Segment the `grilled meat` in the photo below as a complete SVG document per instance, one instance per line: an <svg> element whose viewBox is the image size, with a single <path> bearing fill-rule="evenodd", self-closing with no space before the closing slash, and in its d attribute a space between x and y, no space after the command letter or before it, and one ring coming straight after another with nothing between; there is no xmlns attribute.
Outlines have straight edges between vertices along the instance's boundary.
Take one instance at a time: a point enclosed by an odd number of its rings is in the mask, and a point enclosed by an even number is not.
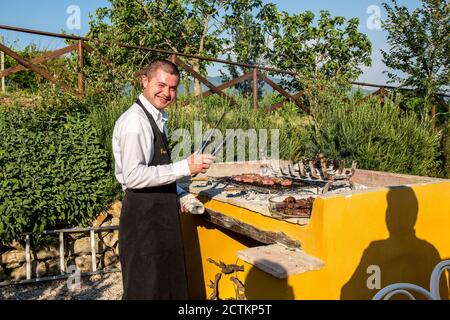
<svg viewBox="0 0 450 320"><path fill-rule="evenodd" d="M256 174L242 174L240 175L236 175L231 177L231 181L241 182L249 184L253 184L258 186L287 187L292 187L292 181L288 179L277 178L273 177L264 177L260 175Z"/></svg>

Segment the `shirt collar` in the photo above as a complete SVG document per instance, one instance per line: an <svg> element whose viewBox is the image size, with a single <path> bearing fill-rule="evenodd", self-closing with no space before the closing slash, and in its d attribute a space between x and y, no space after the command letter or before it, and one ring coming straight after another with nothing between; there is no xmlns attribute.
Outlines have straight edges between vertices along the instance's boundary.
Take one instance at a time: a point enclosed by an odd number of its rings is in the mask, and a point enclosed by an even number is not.
<svg viewBox="0 0 450 320"><path fill-rule="evenodd" d="M164 123L168 120L168 113L164 110L160 110L153 106L145 97L142 93L139 96L140 101L142 102L147 111L149 111L152 116L155 120L156 121L160 121Z"/></svg>

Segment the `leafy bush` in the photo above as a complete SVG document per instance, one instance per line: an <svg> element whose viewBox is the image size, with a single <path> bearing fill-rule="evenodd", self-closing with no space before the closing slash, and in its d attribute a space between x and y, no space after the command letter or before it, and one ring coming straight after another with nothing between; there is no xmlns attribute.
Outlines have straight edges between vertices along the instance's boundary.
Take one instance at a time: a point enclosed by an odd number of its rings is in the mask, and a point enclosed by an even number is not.
<svg viewBox="0 0 450 320"><path fill-rule="evenodd" d="M450 122L448 122L446 127L444 130L442 142L443 158L443 177L450 178Z"/></svg>
<svg viewBox="0 0 450 320"><path fill-rule="evenodd" d="M279 156L283 159L299 159L304 153L310 141L307 130L308 119L294 104L288 104L269 115L266 108L272 104L275 97L271 97L268 93L260 102L258 110L253 109L252 99L239 96L233 96L237 102L239 106L230 107L220 96L212 96L186 107L170 108L169 135L175 130L181 128L187 129L193 139L194 125L194 121L202 121L202 126L203 136L207 130L213 128L224 112L228 109L226 115L218 128L222 133L225 138L227 129L243 129L241 130L255 129L257 133L259 129L266 129L268 133L267 140L267 152L270 157L271 144L270 146L271 136L270 129L279 129ZM246 158L248 161L248 144L246 141ZM192 141L192 150L194 150L194 139ZM173 146L176 141L171 141Z"/></svg>
<svg viewBox="0 0 450 320"><path fill-rule="evenodd" d="M313 112L312 117L306 116L293 104L289 104L269 114L265 109L278 100L276 95L266 93L261 102L258 110L253 110L252 99L233 94L238 103L238 107L231 107L219 96L212 96L185 107L171 106L168 110L170 115L169 128L169 140L174 130L182 128L187 129L193 138L194 121L201 121L203 133L214 126L224 111L228 109L227 113L219 127L224 137L227 129L279 129L279 154L281 159L297 160L304 157L314 157L320 152L324 152L331 157L348 157L358 160L360 168L409 174L437 176L439 172L439 132L433 131L430 122L425 118L421 118L412 112L404 112L400 106L401 96L398 100L386 99L384 107L380 107L378 98L362 102L360 96L348 97L346 86L319 82L317 87L307 89L309 104ZM96 109L91 110L95 125L101 132L102 144L111 155L111 135L114 124L119 115L131 105L137 92L131 96L101 104L95 103ZM172 148L180 141L171 140ZM194 138L191 139L191 150L194 150Z"/></svg>
<svg viewBox="0 0 450 320"><path fill-rule="evenodd" d="M315 121L310 134L314 140L315 148L309 150L310 154L321 152L333 157L347 157L358 160L359 168L419 175L429 175L434 176L438 174L439 162L438 164L440 134L432 129L430 121L420 120L415 113L402 111L397 101L390 99L385 100L384 106L380 106L378 98L363 102L352 99L343 100L338 97L328 100L328 105L317 105L313 108Z"/></svg>
<svg viewBox="0 0 450 320"><path fill-rule="evenodd" d="M22 232L40 232L45 229L88 225L93 216L106 206L108 199L112 196L109 191L111 182L108 172L107 154L99 143L96 130L89 119L79 113L65 113L61 110L23 109L17 109L0 113L0 131L2 135L0 142L0 239L6 243L19 237Z"/></svg>
<svg viewBox="0 0 450 320"><path fill-rule="evenodd" d="M93 125L96 127L101 145L107 151L109 158L109 163L112 171L114 168L114 160L112 152L112 135L115 123L122 113L124 112L135 102L137 93L134 88L130 94L122 97L112 97L109 99L105 99L105 96L98 100L95 96L87 99L85 103L90 115Z"/></svg>

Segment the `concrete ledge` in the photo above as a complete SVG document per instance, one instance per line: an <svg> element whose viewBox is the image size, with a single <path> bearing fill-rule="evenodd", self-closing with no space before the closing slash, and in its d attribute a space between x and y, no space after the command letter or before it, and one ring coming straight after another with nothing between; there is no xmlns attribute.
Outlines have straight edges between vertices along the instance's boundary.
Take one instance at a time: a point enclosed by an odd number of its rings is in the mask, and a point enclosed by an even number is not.
<svg viewBox="0 0 450 320"><path fill-rule="evenodd" d="M280 244L271 244L273 245L255 247L243 250L237 252L237 257L246 262L279 279L285 279L290 276L310 271L323 269L324 261L309 255L302 250L289 248Z"/></svg>

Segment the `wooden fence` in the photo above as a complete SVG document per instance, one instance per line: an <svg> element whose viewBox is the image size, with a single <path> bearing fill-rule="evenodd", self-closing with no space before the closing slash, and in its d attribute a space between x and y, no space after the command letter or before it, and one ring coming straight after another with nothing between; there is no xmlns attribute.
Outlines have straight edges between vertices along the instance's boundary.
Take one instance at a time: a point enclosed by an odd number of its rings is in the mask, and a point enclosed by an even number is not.
<svg viewBox="0 0 450 320"><path fill-rule="evenodd" d="M258 109L258 79L263 81L284 97L284 100L269 107L267 111L273 111L281 107L288 102L294 103L305 112L309 113L308 108L302 104L300 98L305 94L302 92L291 94L273 81L262 72L266 71L285 75L296 76L294 72L266 67L247 64L226 60L199 56L166 50L126 44L115 44L121 46L120 47L160 53L167 55L169 59L208 88L209 90L193 98L203 98L216 94L226 99L232 104L236 104L235 100L224 92L225 89L232 87L243 81L252 80L253 88L253 107ZM0 29L66 39L75 41L76 42L63 48L48 52L38 57L28 60L24 58L14 51L5 45L0 43L0 51L11 57L17 61L19 65L0 71L0 78L4 79L8 75L28 69L36 73L56 85L78 97L83 97L85 93L84 58L86 53L96 54L100 58L107 64L114 68L114 64L109 61L105 58L94 48L87 43L92 39L84 37L74 36L29 29L20 28L11 26L0 25ZM243 67L252 69L251 71L218 86L213 84L204 76L197 72L179 57L192 58ZM48 73L41 65L48 60L59 57L73 51L77 51L78 61L78 86L76 89L68 86L60 81L54 76ZM380 99L380 103L383 104L386 93L388 89L397 89L396 87L390 86L359 82L352 82L353 85L378 88L377 90L364 98L364 100L374 95L378 95ZM443 94L439 96L439 102L447 112L449 108L443 97L450 97L450 95ZM436 113L435 106L433 106L432 114L433 120ZM193 101L189 100L183 103L186 105Z"/></svg>

